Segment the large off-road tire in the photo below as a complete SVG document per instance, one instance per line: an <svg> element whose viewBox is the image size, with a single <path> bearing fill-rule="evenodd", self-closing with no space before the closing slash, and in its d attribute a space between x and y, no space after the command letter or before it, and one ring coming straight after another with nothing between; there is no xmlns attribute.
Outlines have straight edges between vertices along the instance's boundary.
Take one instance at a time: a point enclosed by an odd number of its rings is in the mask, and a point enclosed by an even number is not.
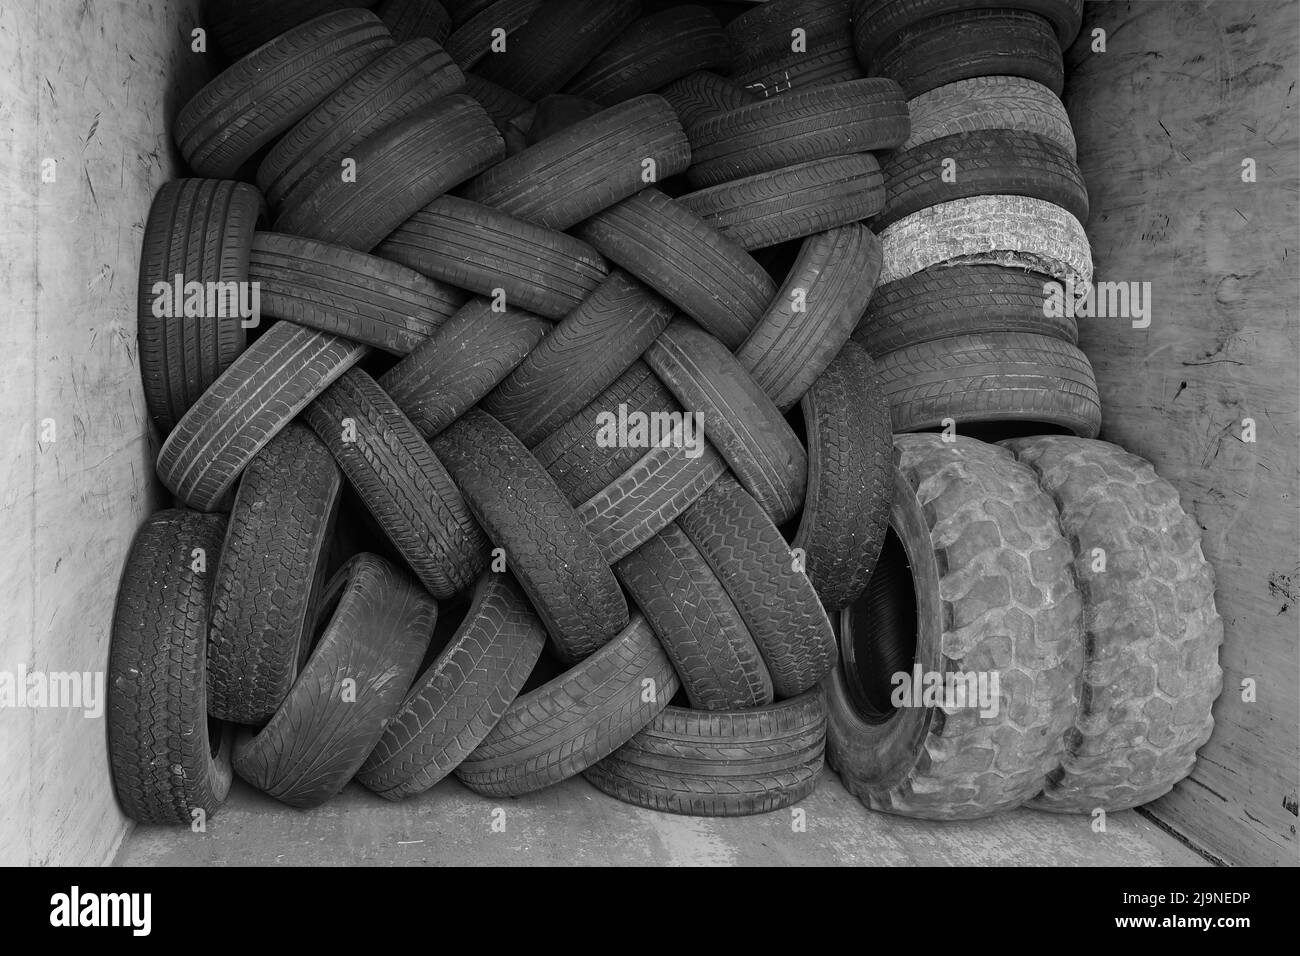
<svg viewBox="0 0 1300 956"><path fill-rule="evenodd" d="M1214 572L1203 556L1197 524L1180 506L1178 492L1144 460L1110 443L1060 436L1041 436L1003 442L1022 464L1029 466L1058 507L1062 529L1073 547L1075 575L1083 595L1085 643L1081 695L1059 764L1048 773L1044 790L1030 805L1040 809L1082 813L1128 809L1164 795L1193 769L1198 748L1208 740L1214 725L1211 709L1223 686L1218 657L1224 628L1214 603Z"/></svg>
<svg viewBox="0 0 1300 956"><path fill-rule="evenodd" d="M1082 600L1074 581L1070 546L1061 531L1053 501L1039 486L1034 473L1005 450L963 437L947 443L938 435L901 435L895 437L895 493L886 545L865 593L840 614L841 664L824 681L829 703L828 758L849 790L871 809L926 819L970 819L1017 807L1040 792L1045 775L1058 765L1075 709L1082 658ZM925 681L948 673L986 675L984 709L976 694L943 701L943 705L895 706L900 702L924 704ZM915 700L904 696L900 673L913 680L918 668L923 682ZM992 675L998 675L998 696L993 700Z"/></svg>

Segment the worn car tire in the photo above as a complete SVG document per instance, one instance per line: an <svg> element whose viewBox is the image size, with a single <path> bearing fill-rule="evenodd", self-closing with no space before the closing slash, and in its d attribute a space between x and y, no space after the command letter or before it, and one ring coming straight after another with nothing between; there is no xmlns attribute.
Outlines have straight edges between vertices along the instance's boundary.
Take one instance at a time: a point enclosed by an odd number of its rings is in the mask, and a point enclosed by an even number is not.
<svg viewBox="0 0 1300 956"><path fill-rule="evenodd" d="M1076 157L1077 147L1069 117L1061 100L1042 84L1016 76L979 76L941 86L908 100L911 134L901 148L905 150L954 133L993 129L1008 129L1037 134L1060 145L1072 159Z"/></svg>

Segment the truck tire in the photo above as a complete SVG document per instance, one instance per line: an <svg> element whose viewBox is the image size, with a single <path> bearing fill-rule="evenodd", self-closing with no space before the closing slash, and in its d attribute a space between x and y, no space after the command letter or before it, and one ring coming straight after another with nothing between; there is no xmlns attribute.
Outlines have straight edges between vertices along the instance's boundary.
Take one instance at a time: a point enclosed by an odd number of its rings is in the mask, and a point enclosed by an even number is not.
<svg viewBox="0 0 1300 956"><path fill-rule="evenodd" d="M704 713L670 705L630 741L583 773L595 787L623 802L663 812L709 817L730 817L766 813L792 806L813 792L822 772L826 735L826 706L823 692L818 687L798 697L756 709Z"/></svg>
<svg viewBox="0 0 1300 956"><path fill-rule="evenodd" d="M324 588L316 628L319 637L299 679L271 720L255 734L245 728L235 746L234 769L244 780L282 802L302 809L318 806L337 794L360 768L396 712L419 667L434 630L438 611L437 602L401 571L377 555L361 553L350 559ZM346 693L345 682L351 680L355 695Z"/></svg>
<svg viewBox="0 0 1300 956"><path fill-rule="evenodd" d="M1199 527L1182 509L1176 489L1156 474L1148 462L1109 443L1059 436L1041 436L1004 442L1020 463L1029 466L1059 509L1062 528L1073 549L1075 574L1083 595L1084 631L1082 689L1059 765L1048 772L1044 789L1030 804L1037 809L1082 813L1127 809L1158 799L1192 771L1198 749L1208 740L1214 725L1212 707L1223 686L1218 657L1224 628L1214 603L1214 572L1202 553ZM1097 549L1103 549L1105 571L1097 571Z"/></svg>
<svg viewBox="0 0 1300 956"><path fill-rule="evenodd" d="M117 800L127 816L138 823L192 825L197 816L215 813L227 796L231 782L232 729L208 718L206 658L207 624L213 573L194 571L194 549L202 549L214 569L225 531L225 517L172 509L149 516L134 537L118 590L108 660L106 712L109 761Z"/></svg>
<svg viewBox="0 0 1300 956"><path fill-rule="evenodd" d="M519 693L545 645L547 632L516 582L506 573L487 572L480 577L461 625L413 685L357 776L358 782L391 801L424 792L449 774L481 743Z"/></svg>
<svg viewBox="0 0 1300 956"><path fill-rule="evenodd" d="M842 661L823 682L828 696L828 758L849 790L870 809L930 820L971 819L1014 808L1034 797L1062 755L1062 738L1073 719L1081 664L1082 602L1072 574L1070 546L1060 531L1055 506L1031 472L1006 450L962 437L946 443L938 435L901 435L895 437L895 491L887 540L879 562L863 596L840 614ZM912 706L893 675L908 672L914 681L918 667L922 675L987 674L988 707L973 706L955 693L941 705ZM996 707L990 674L998 674Z"/></svg>
<svg viewBox="0 0 1300 956"><path fill-rule="evenodd" d="M235 723L260 725L270 719L289 692L310 647L311 629L340 501L343 479L328 450L307 427L293 423L277 435L251 461L238 485L215 575L207 648L208 713L214 718Z"/></svg>
<svg viewBox="0 0 1300 956"><path fill-rule="evenodd" d="M1042 84L1016 76L981 76L942 85L908 101L912 133L901 148L905 150L954 133L993 129L1008 129L1037 134L1058 144L1072 159L1076 158L1077 148L1070 120L1061 100Z"/></svg>

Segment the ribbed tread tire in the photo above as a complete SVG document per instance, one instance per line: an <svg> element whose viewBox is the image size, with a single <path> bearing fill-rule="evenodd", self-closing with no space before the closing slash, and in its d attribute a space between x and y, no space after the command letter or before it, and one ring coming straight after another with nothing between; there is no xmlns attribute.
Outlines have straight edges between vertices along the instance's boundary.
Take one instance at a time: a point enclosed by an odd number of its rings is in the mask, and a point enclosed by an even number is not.
<svg viewBox="0 0 1300 956"><path fill-rule="evenodd" d="M884 541L893 492L892 433L888 401L869 355L855 343L848 341L803 397L801 404L808 444L809 478L800 524L790 547L803 550L805 571L827 612L835 611L857 599L872 574Z"/></svg>
<svg viewBox="0 0 1300 956"><path fill-rule="evenodd" d="M1083 0L853 0L851 10L856 42L863 62L871 62L880 48L896 38L899 32L921 21L954 12L990 10L1017 10L1036 14L1049 21L1061 49L1069 48L1080 28Z"/></svg>
<svg viewBox="0 0 1300 956"><path fill-rule="evenodd" d="M281 320L273 325L223 373L187 412L167 438L159 452L156 467L160 479L182 502L200 510L213 510L255 454L317 396L368 352L367 346Z"/></svg>
<svg viewBox="0 0 1300 956"><path fill-rule="evenodd" d="M357 776L359 783L393 801L425 791L452 772L486 737L518 695L544 647L547 633L518 585L508 573L487 572L481 576L463 622L429 666L417 679Z"/></svg>
<svg viewBox="0 0 1300 956"><path fill-rule="evenodd" d="M239 317L157 317L154 312L156 282L172 286L178 273L184 282L246 282L254 231L264 208L256 189L246 184L217 180L183 179L166 183L155 196L146 223L141 256L137 304L139 354L146 406L163 437L245 347L246 331Z"/></svg>
<svg viewBox="0 0 1300 956"><path fill-rule="evenodd" d="M1065 81L1062 53L1049 23L1037 14L1011 9L969 9L924 20L904 29L870 65L871 73L896 80L910 98L957 81L988 75L1015 75L1040 83L1059 98Z"/></svg>
<svg viewBox="0 0 1300 956"><path fill-rule="evenodd" d="M886 207L871 222L876 232L909 214L940 203L982 195L1021 195L1057 204L1081 221L1087 221L1089 208L1088 194L1080 170L1073 158L1055 143L1034 134L1012 130L984 130L951 134L910 149L893 152L883 168L886 181ZM945 180L945 166L952 170L951 182Z"/></svg>
<svg viewBox="0 0 1300 956"><path fill-rule="evenodd" d="M668 325L675 312L671 304L620 270L616 270L546 335L533 351L484 399L480 406L516 435L525 446L534 447L601 393L647 349Z"/></svg>
<svg viewBox="0 0 1300 956"><path fill-rule="evenodd" d="M200 7L201 24L207 29L221 51L232 60L240 58L284 33L312 19L348 8L374 6L373 0L201 0Z"/></svg>
<svg viewBox="0 0 1300 956"><path fill-rule="evenodd" d="M1093 267L1090 244L1082 223L1063 208L1037 199L1019 196L981 196L933 205L896 222L879 233L885 254L880 282L889 283L938 264L989 264L1011 266L1042 273L1082 289L1092 281Z"/></svg>
<svg viewBox="0 0 1300 956"><path fill-rule="evenodd" d="M448 598L471 587L487 563L488 541L447 470L412 424L376 382L361 369L349 371L308 408L305 419L328 448L369 511L426 588L437 598Z"/></svg>
<svg viewBox="0 0 1300 956"><path fill-rule="evenodd" d="M878 288L852 337L876 357L917 344L956 335L992 332L1017 332L1052 336L1071 344L1077 344L1077 325L1071 316L1044 316L1047 289L1054 284L1048 277L1019 269L988 265L933 267Z"/></svg>
<svg viewBox="0 0 1300 956"><path fill-rule="evenodd" d="M679 686L673 667L644 618L637 613L624 630L604 647L557 678L517 698L491 732L455 773L473 791L488 796L515 796L548 787L581 772L624 745L666 706Z"/></svg>
<svg viewBox="0 0 1300 956"><path fill-rule="evenodd" d="M551 319L560 319L578 306L606 277L609 267L600 254L580 239L516 218L494 208L444 195L410 216L375 249L376 255L398 262L428 276L485 296L493 296L496 289L503 289L507 304Z"/></svg>
<svg viewBox="0 0 1300 956"><path fill-rule="evenodd" d="M565 229L645 188L643 160L654 159L657 182L686 170L691 161L688 141L675 112L663 98L649 93L603 111L502 161L461 188L459 195L554 229Z"/></svg>
<svg viewBox="0 0 1300 956"><path fill-rule="evenodd" d="M463 293L394 262L342 247L284 234L258 232L254 239L248 279L260 284L260 300L264 314L341 336L403 356L431 337L443 323L457 311L467 297Z"/></svg>
<svg viewBox="0 0 1300 956"><path fill-rule="evenodd" d="M814 54L812 44L807 53L790 53L758 66L733 72L732 79L760 98L770 98L791 92L863 79L865 75L858 63L850 36L844 35L826 39L816 44Z"/></svg>
<svg viewBox="0 0 1300 956"><path fill-rule="evenodd" d="M1074 571L1083 595L1085 637L1082 691L1060 766L1049 772L1044 791L1029 804L1039 809L1093 814L1098 807L1109 812L1139 806L1160 797L1191 772L1198 750L1209 738L1214 725L1212 707L1223 686L1218 656L1224 629L1214 603L1214 572L1202 553L1200 528L1181 506L1177 489L1156 474L1150 463L1110 443L1058 436L1042 436L1004 442L1020 462L1030 467L1059 509L1061 526L1074 551ZM1104 572L1093 568L1098 547L1107 555Z"/></svg>
<svg viewBox="0 0 1300 956"><path fill-rule="evenodd" d="M999 674L997 712L984 716L978 706L896 708L886 721L864 721L850 698L843 668L835 668L824 684L828 697L828 758L849 791L871 809L929 820L972 819L1012 809L1035 796L1062 753L1062 738L1073 717L1081 666L1082 602L1070 566L1072 556L1050 497L1040 489L1033 472L1001 448L963 437L948 443L936 434L895 436L896 495L890 523L906 551L917 608L916 664L923 673Z"/></svg>
<svg viewBox="0 0 1300 956"><path fill-rule="evenodd" d="M514 575L536 608L559 655L568 663L583 659L612 639L628 623L628 610L618 583L583 524L546 472L510 432L488 414L474 408L433 440L433 447L448 468L492 542L504 550L508 569Z"/></svg>
<svg viewBox="0 0 1300 956"><path fill-rule="evenodd" d="M565 0L559 3L543 3L520 29L508 36L504 52L491 52L478 64L477 73L532 101L558 91L636 19L640 11L640 0Z"/></svg>
<svg viewBox="0 0 1300 956"><path fill-rule="evenodd" d="M312 19L273 39L219 74L182 107L172 128L175 141L190 168L198 175L232 179L247 160L299 121L342 84L392 46L392 38L376 16L364 9L343 9Z"/></svg>
<svg viewBox="0 0 1300 956"><path fill-rule="evenodd" d="M297 188L310 179L314 170L328 168L338 173L342 161L360 143L381 129L463 87L466 79L448 55L431 40L412 40L387 51L344 83L275 143L257 169L257 184L274 208L293 199Z"/></svg>
<svg viewBox="0 0 1300 956"><path fill-rule="evenodd" d="M905 141L910 131L905 97L901 88L892 80L878 77L793 92L757 102L693 124L689 129L692 163L686 177L697 189L805 162L854 153L895 148Z"/></svg>
<svg viewBox="0 0 1300 956"><path fill-rule="evenodd" d="M468 94L447 95L371 135L354 150L356 181L344 181L337 167L318 168L311 181L296 192L293 203L282 204L274 229L368 251L420 208L458 184L478 174L504 156L504 141L481 105Z"/></svg>
<svg viewBox="0 0 1300 956"><path fill-rule="evenodd" d="M761 655L737 609L703 556L676 524L670 524L616 565L616 574L644 614L671 659L692 708L712 711L760 707L773 701L772 681Z"/></svg>
<svg viewBox="0 0 1300 956"><path fill-rule="evenodd" d="M382 0L374 10L397 42L401 43L423 38L442 44L449 36L452 24L451 17L445 7L436 0Z"/></svg>
<svg viewBox="0 0 1300 956"><path fill-rule="evenodd" d="M910 149L923 143L956 133L990 129L1010 129L1037 134L1060 145L1072 159L1076 157L1077 147L1069 117L1061 100L1042 84L1016 76L981 76L942 85L908 101L912 133L901 148Z"/></svg>
<svg viewBox="0 0 1300 956"><path fill-rule="evenodd" d="M664 86L658 92L670 105L677 114L683 128L688 129L694 124L702 120L758 101L758 97L732 80L709 70L700 70L689 74Z"/></svg>
<svg viewBox="0 0 1300 956"><path fill-rule="evenodd" d="M606 256L671 301L732 349L741 344L777 291L768 273L733 240L727 238L684 206L657 190L650 187L585 221L574 232Z"/></svg>
<svg viewBox="0 0 1300 956"><path fill-rule="evenodd" d="M885 196L884 177L878 162L871 154L856 154L804 163L736 180L683 195L676 200L746 250L764 248L872 217L883 207Z"/></svg>
<svg viewBox="0 0 1300 956"><path fill-rule="evenodd" d="M796 566L788 546L775 525L754 498L729 477L721 479L682 514L678 524L702 554L730 596L761 653L772 678L776 699L792 698L809 690L836 665L837 646L830 622L807 575Z"/></svg>
<svg viewBox="0 0 1300 956"><path fill-rule="evenodd" d="M688 412L700 412L709 444L715 446L745 488L751 492L777 524L787 521L801 509L806 483L807 458L802 445L777 408L731 353L714 337L687 320L676 319L645 353L645 360Z"/></svg>
<svg viewBox="0 0 1300 956"><path fill-rule="evenodd" d="M639 420L640 415L681 411L680 405L644 362L637 360L604 391L532 449L533 454L548 472L571 504L577 507L600 492L638 462L646 451L626 443L602 443L603 424L608 421L617 422L621 406L625 407L629 422Z"/></svg>
<svg viewBox="0 0 1300 956"><path fill-rule="evenodd" d="M823 692L818 687L799 697L753 710L704 713L670 705L628 743L583 773L595 787L623 802L664 812L707 817L730 817L767 813L794 805L814 791L822 772L826 734L826 706Z"/></svg>
<svg viewBox="0 0 1300 956"><path fill-rule="evenodd" d="M1094 372L1086 355L1073 345L1048 336L1018 333L988 333L947 337L886 354L876 364L890 405L894 431L902 433L943 427L944 419L952 418L958 432L974 424L1011 422L1058 426L1084 438L1094 438L1100 429L1101 409Z"/></svg>
<svg viewBox="0 0 1300 956"><path fill-rule="evenodd" d="M447 51L463 70L468 70L488 55L493 41L493 32L498 29L504 31L507 46L513 41L518 31L525 26L541 4L541 0L497 0L482 6L470 17L455 20L455 28L444 44Z"/></svg>
<svg viewBox="0 0 1300 956"><path fill-rule="evenodd" d="M207 712L217 719L245 724L261 724L270 719L291 688L312 636L315 608L340 499L342 477L327 449L306 426L292 423L267 444L245 470L234 499L213 587L207 651Z"/></svg>
<svg viewBox="0 0 1300 956"><path fill-rule="evenodd" d="M375 554L359 554L348 561L325 588L322 605L331 614L301 674L275 716L254 736L245 731L236 745L234 768L241 778L284 803L301 808L317 807L339 792L357 772L395 714L420 665L437 621L438 603L403 572ZM348 694L344 682L351 681L354 694Z"/></svg>
<svg viewBox="0 0 1300 956"><path fill-rule="evenodd" d="M857 63L850 32L848 0L770 0L747 11L728 23L726 31L734 50L733 79L766 98L796 89L863 78ZM799 53L792 50L794 28L803 30L803 48Z"/></svg>
<svg viewBox="0 0 1300 956"><path fill-rule="evenodd" d="M739 363L782 413L795 405L837 355L854 330L874 290L883 259L880 243L865 226L852 224L806 238L781 290L769 299L772 303L735 353Z"/></svg>
<svg viewBox="0 0 1300 956"><path fill-rule="evenodd" d="M705 6L679 5L657 12L634 22L595 56L565 87L566 92L591 99L607 106L653 91L696 71L730 70L731 50L716 15Z"/></svg>
<svg viewBox="0 0 1300 956"><path fill-rule="evenodd" d="M533 350L553 325L548 321L518 309L494 312L488 299L473 299L436 331L433 336L382 376L379 383L427 440L432 438L485 396Z"/></svg>
<svg viewBox="0 0 1300 956"><path fill-rule="evenodd" d="M212 815L223 803L231 785L231 734L222 728L220 740L212 742L206 704L206 646L209 605L216 564L225 531L225 517L173 509L154 513L139 529L129 550L116 601L107 668L106 704L108 757L117 800L127 816L138 823L193 825L197 814ZM207 571L195 572L193 552L197 547L207 552Z"/></svg>

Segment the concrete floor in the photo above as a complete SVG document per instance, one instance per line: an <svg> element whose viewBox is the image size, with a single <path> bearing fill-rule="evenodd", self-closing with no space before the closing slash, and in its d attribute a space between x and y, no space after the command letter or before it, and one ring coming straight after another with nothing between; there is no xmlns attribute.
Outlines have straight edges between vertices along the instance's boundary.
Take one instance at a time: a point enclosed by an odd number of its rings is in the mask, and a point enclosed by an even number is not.
<svg viewBox="0 0 1300 956"><path fill-rule="evenodd" d="M981 821L942 824L917 822L866 811L828 771L815 794L802 803L807 830L795 833L791 810L749 818L713 820L663 814L618 803L579 778L521 799L500 801L479 797L451 778L409 802L391 804L353 784L326 806L306 812L287 807L237 781L228 804L210 821L207 834L166 827L139 827L128 835L115 863L122 866L325 865L834 865L873 866L924 865L1204 866L1207 862L1133 810L1109 815L1105 833L1093 833L1089 818L1022 810ZM504 809L504 832L492 832L495 808Z"/></svg>

